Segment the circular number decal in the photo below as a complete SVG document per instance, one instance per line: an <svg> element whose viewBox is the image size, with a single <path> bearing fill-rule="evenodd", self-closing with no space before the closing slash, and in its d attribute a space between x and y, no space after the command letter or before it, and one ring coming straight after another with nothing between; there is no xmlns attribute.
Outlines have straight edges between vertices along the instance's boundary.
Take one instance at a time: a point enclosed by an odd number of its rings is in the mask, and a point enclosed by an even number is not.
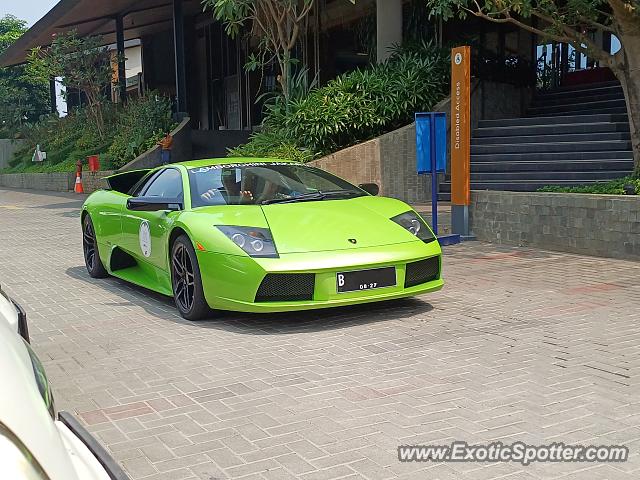
<svg viewBox="0 0 640 480"><path fill-rule="evenodd" d="M140 248L142 253L145 257L149 257L151 254L151 242L150 227L148 221L143 221L140 226L139 233L139 240Z"/></svg>

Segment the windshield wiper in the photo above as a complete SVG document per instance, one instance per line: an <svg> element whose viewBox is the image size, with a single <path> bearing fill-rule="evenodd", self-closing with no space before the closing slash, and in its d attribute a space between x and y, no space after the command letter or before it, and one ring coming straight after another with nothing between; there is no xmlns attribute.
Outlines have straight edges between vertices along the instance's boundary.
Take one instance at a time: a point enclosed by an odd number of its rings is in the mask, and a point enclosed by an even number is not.
<svg viewBox="0 0 640 480"><path fill-rule="evenodd" d="M264 205L278 203L291 203L304 201L323 200L329 198L331 199L346 196L362 196L362 193L352 190L332 190L328 191L320 191L288 197L265 200L261 202Z"/></svg>
<svg viewBox="0 0 640 480"><path fill-rule="evenodd" d="M302 194L300 195L281 198L277 198L265 200L261 202L264 205L278 203L292 203L302 201L318 200L322 200L325 196L322 192L314 192L312 193Z"/></svg>
<svg viewBox="0 0 640 480"><path fill-rule="evenodd" d="M340 190L322 191L322 194L326 197L341 197L345 196L349 197L354 196L361 196L365 195L363 193L358 191L342 189Z"/></svg>

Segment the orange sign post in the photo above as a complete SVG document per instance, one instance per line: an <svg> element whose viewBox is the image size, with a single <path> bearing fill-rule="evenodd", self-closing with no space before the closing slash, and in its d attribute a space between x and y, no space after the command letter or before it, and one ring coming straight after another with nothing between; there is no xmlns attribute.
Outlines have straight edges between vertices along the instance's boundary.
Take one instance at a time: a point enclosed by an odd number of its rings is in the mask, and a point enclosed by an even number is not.
<svg viewBox="0 0 640 480"><path fill-rule="evenodd" d="M469 236L468 209L471 201L470 188L470 46L462 46L451 49L451 175L452 233L464 236Z"/></svg>

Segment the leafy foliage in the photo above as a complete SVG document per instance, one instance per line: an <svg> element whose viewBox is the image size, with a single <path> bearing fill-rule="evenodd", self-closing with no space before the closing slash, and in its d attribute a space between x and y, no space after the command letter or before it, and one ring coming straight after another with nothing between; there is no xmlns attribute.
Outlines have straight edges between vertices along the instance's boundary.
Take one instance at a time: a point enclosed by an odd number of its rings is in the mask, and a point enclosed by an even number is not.
<svg viewBox="0 0 640 480"><path fill-rule="evenodd" d="M86 162L86 156L99 154L102 169L119 168L156 143L166 130L173 128L170 100L150 93L143 98L130 100L125 106L106 103L103 107L104 123L104 136L100 135L91 119L91 113L85 108L77 109L65 117L59 118L55 115L44 116L40 122L24 125L20 132L26 142L25 147L16 152L7 172L64 171L73 171L78 160ZM32 156L37 144L47 153L47 158L44 162L32 163Z"/></svg>
<svg viewBox="0 0 640 480"><path fill-rule="evenodd" d="M264 130L251 135L250 141L246 144L230 149L229 156L236 157L284 158L306 163L316 157L313 152L302 147L283 131Z"/></svg>
<svg viewBox="0 0 640 480"><path fill-rule="evenodd" d="M244 29L249 29L254 37L258 39L258 54L250 55L246 67L251 70L263 67L276 61L280 69L278 80L281 86L284 97L288 99L290 92L289 81L291 77L291 67L295 60L291 58L291 53L301 35L305 33L307 26L307 17L314 5L315 0L201 0L204 9L212 11L215 19L224 23L227 34L233 37L237 36ZM350 0L353 4L356 0Z"/></svg>
<svg viewBox="0 0 640 480"><path fill-rule="evenodd" d="M624 194L624 185L634 185L636 193L640 195L640 177L634 176L630 176L619 179L612 180L612 181L572 187L552 186L546 186L539 189L540 192L571 193L606 194L615 194L620 195Z"/></svg>
<svg viewBox="0 0 640 480"><path fill-rule="evenodd" d="M7 68L0 68L0 136L8 135L12 136L23 123L36 120L49 110L49 97L48 82L30 76L25 70L24 65ZM26 31L26 22L10 15L0 18L0 55Z"/></svg>
<svg viewBox="0 0 640 480"><path fill-rule="evenodd" d="M103 46L103 39L98 36L80 37L74 30L55 36L50 46L45 48L39 47L33 49L28 58L28 71L35 77L46 81L52 76L63 78L64 85L68 88L73 88L83 92L87 100L89 112L99 134L102 138L105 133L104 129L105 121L103 114L104 94L104 88L112 82L111 54L107 48Z"/></svg>
<svg viewBox="0 0 640 480"><path fill-rule="evenodd" d="M428 44L421 44L420 48L413 45L397 49L387 62L341 75L323 87L311 89L307 94L295 95L287 100L283 99L267 107L262 131L253 135L249 143L232 150L230 154L239 156L265 155L288 152L293 158L307 160L369 139L414 121L414 112L428 110L447 95L449 83L448 53Z"/></svg>
<svg viewBox="0 0 640 480"><path fill-rule="evenodd" d="M143 98L129 101L126 107L116 119L115 132L112 143L108 150L109 155L113 161L114 167L119 168L137 156L153 146L161 139L165 132L171 130L174 123L171 116L171 103L168 98L152 94L150 94Z"/></svg>

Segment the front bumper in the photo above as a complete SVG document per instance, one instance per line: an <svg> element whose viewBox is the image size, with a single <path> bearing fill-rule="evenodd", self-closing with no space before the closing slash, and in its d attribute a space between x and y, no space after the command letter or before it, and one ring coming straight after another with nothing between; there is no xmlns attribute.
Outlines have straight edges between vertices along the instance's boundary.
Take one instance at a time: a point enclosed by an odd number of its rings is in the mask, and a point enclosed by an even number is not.
<svg viewBox="0 0 640 480"><path fill-rule="evenodd" d="M277 312L303 310L350 305L408 297L441 289L444 283L441 276L429 282L405 288L405 272L407 263L442 255L438 241L426 244L419 241L398 244L385 246L321 252L281 254L279 258L256 258L197 251L198 261L206 299L210 308L246 312ZM312 273L316 276L312 300L256 302L255 297L261 282L268 273ZM396 286L338 294L336 286L336 274L343 271L379 268L390 266L396 267Z"/></svg>

